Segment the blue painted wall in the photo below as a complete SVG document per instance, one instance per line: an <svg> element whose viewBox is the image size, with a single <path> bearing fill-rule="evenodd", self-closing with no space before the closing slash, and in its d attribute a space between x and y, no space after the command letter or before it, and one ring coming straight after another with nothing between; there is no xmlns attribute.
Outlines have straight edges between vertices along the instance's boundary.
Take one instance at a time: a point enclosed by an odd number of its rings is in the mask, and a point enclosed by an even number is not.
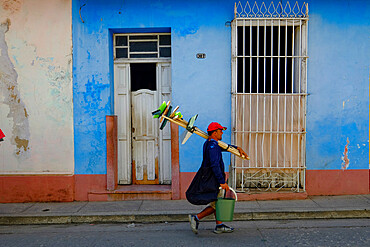
<svg viewBox="0 0 370 247"><path fill-rule="evenodd" d="M227 126L231 125L231 100L230 96L231 88L230 82L231 74L230 34L231 28L224 24L232 20L234 2L220 1L131 1L100 1L82 1L73 1L73 51L74 57L73 64L74 96L75 154L75 174L102 174L106 173L105 115L113 114L112 97L112 42L109 30L114 31L123 28L147 28L170 27L172 34L172 78L173 104L181 105L181 110L184 115L190 117L198 112L199 118L196 125L205 130L210 120L218 121ZM194 136L188 143L180 148L181 171L195 171L201 162L201 149L204 139ZM203 60L196 59L196 53L207 53L207 58ZM225 135L224 139L230 142L230 132ZM85 4L81 9L81 18L79 13L80 7Z"/></svg>
<svg viewBox="0 0 370 247"><path fill-rule="evenodd" d="M100 0L79 1L73 0L72 4L73 58L73 76L75 155L75 174L106 174L105 116L113 113L112 68L112 33L123 28L171 28L172 40L172 96L174 105L179 105L184 116L189 117L198 113L197 126L204 130L210 121L217 121L226 126L231 126L231 27L224 24L233 19L234 1L194 0L189 1L119 0L104 1ZM359 168L368 170L369 92L369 5L368 1L310 1L308 84L309 93L307 111L307 169L341 169L341 158L348 137L350 142L349 147L350 169ZM201 150L204 139L194 135L185 145L180 146L180 172L193 172L198 169L202 158ZM230 128L224 133L224 141L230 143ZM206 53L206 59L196 59L196 53ZM224 159L227 165L230 156L226 153ZM81 18L79 12L81 6Z"/></svg>
<svg viewBox="0 0 370 247"><path fill-rule="evenodd" d="M306 148L307 152L306 159L308 169L341 169L343 153L348 140L348 147L349 169L369 169L369 87L370 27L370 1L311 1L310 6L310 15L308 40L309 48L308 71L308 93L309 91L307 110L307 143Z"/></svg>

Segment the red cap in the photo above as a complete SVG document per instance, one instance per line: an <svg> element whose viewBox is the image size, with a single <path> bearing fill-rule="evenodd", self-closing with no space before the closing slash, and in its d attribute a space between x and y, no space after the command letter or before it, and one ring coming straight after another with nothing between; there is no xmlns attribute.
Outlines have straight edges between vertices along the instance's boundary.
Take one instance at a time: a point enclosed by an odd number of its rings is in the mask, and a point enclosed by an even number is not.
<svg viewBox="0 0 370 247"><path fill-rule="evenodd" d="M226 130L227 128L222 126L218 123L217 122L214 122L210 123L207 129L207 131L212 131L220 129L222 130Z"/></svg>

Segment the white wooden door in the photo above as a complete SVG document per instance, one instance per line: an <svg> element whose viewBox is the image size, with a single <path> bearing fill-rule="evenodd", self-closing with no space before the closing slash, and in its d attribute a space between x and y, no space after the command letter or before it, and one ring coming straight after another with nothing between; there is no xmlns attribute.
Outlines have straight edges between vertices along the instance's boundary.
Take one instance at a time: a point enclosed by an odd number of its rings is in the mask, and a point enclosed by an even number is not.
<svg viewBox="0 0 370 247"><path fill-rule="evenodd" d="M151 113L158 103L157 96L157 91L154 91L146 89L142 89L131 93L132 105L132 158L133 180L134 184L159 184L159 176L158 169L159 171L158 128L158 124L152 117Z"/></svg>

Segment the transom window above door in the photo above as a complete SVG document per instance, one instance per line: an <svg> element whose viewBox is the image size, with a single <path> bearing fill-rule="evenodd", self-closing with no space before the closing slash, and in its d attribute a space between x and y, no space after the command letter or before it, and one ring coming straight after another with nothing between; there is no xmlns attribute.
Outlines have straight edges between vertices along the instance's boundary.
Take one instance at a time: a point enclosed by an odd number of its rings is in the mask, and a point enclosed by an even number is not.
<svg viewBox="0 0 370 247"><path fill-rule="evenodd" d="M114 58L171 58L171 33L146 33L144 34L114 34Z"/></svg>

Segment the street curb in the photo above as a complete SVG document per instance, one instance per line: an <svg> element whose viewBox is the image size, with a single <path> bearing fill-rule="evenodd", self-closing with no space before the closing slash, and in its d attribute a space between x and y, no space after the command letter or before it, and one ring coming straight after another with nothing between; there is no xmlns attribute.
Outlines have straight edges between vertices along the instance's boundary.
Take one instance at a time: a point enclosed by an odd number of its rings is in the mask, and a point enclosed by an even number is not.
<svg viewBox="0 0 370 247"><path fill-rule="evenodd" d="M175 222L184 222L188 221L188 214L158 214L154 214L118 215L74 215L32 216L0 216L0 225L20 225L69 224L98 223L152 223ZM265 220L292 220L325 219L365 218L370 218L370 210L342 210L340 211L323 211L279 212L258 212L236 213L234 215L234 221ZM210 218L207 221L215 220Z"/></svg>
<svg viewBox="0 0 370 247"><path fill-rule="evenodd" d="M248 215L244 213L240 214L234 214L234 220L293 220L298 219L296 220L303 219L334 219L357 218L370 218L370 211L366 210L344 210L342 211L317 211L295 212L288 211L286 212L255 212L249 214L251 215L247 218L244 216Z"/></svg>

